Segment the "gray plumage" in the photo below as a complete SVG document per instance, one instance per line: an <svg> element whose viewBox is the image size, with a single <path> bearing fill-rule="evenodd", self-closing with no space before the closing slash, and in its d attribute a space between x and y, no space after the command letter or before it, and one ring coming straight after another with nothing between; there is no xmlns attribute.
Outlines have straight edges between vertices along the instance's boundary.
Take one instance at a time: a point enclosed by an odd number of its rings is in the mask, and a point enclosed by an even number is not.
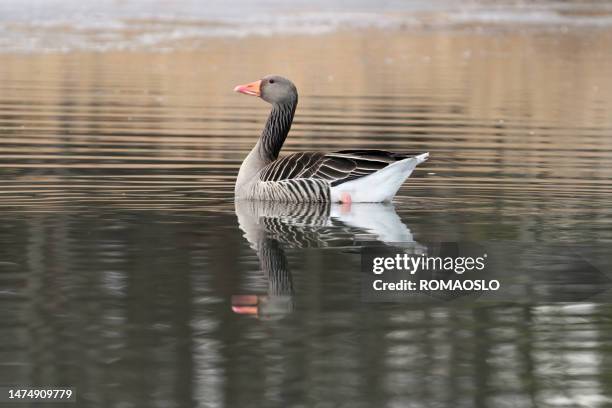
<svg viewBox="0 0 612 408"><path fill-rule="evenodd" d="M338 187L345 183L361 179L374 174L394 164L412 158L411 155L388 152L380 150L344 150L330 153L310 152L301 152L279 158L279 153L291 127L298 100L297 90L291 81L279 76L267 76L260 81L236 87L236 91L259 96L273 106L259 141L244 161L239 172L235 188L235 198L287 202L323 202L338 201ZM428 159L426 154L417 157L415 161L404 168L404 176L399 181L391 179L390 194L382 193L380 201L393 196L403 181L416 165ZM360 201L365 201L362 193Z"/></svg>

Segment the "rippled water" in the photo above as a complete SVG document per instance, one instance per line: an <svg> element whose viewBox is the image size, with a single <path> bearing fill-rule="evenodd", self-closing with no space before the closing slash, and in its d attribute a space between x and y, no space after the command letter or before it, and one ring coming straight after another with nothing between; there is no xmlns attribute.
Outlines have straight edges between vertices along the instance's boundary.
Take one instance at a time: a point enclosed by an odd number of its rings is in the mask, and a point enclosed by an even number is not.
<svg viewBox="0 0 612 408"><path fill-rule="evenodd" d="M545 30L504 30L341 31L330 35L210 39L189 50L28 54L3 53L0 75L0 384L61 384L75 386L82 406L317 406L562 406L606 406L612 402L612 309L605 298L564 304L537 301L452 304L379 304L361 302L359 249L367 242L393 241L386 234L410 237L418 244L440 241L500 241L606 245L612 241L612 34L607 28L591 27L551 33ZM431 157L401 189L393 206L346 212L335 207L302 209L234 207L232 185L240 163L255 141L268 111L264 102L231 92L232 87L273 72L291 77L300 89L300 106L284 152L312 149L372 148L429 152ZM547 266L508 262L500 273L510 278L517 266L524 275ZM602 252L599 265L610 266L610 256Z"/></svg>

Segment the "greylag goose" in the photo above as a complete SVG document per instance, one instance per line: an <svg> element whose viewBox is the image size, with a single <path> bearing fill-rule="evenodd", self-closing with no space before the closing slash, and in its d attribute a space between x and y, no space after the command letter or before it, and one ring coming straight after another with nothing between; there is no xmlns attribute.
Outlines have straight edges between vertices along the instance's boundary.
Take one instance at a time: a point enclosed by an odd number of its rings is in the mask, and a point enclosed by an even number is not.
<svg viewBox="0 0 612 408"><path fill-rule="evenodd" d="M241 165L235 185L235 195L237 199L290 202L384 202L392 200L400 187L417 165L427 160L428 153L411 157L407 155L378 150L343 150L331 153L311 152L300 152L279 158L279 153L288 134L292 123L298 100L298 93L294 84L289 80L280 76L272 75L248 84L236 86L234 91L259 97L273 106L259 140Z"/></svg>

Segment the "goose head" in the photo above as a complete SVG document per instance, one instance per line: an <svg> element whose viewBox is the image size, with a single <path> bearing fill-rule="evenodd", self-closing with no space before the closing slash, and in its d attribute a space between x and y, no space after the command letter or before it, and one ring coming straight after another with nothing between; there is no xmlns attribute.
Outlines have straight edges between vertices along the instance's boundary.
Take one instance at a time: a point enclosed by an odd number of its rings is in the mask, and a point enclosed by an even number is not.
<svg viewBox="0 0 612 408"><path fill-rule="evenodd" d="M274 105L281 105L293 103L297 100L297 90L294 84L289 80L281 76L275 75L268 75L260 80L243 85L239 85L234 88L234 91L249 95L258 96L265 101Z"/></svg>

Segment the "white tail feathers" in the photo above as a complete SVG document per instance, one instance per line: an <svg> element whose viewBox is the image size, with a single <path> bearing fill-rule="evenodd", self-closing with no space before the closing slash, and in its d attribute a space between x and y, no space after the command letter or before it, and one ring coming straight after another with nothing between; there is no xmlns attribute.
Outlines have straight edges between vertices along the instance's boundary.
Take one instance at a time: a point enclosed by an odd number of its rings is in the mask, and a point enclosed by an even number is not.
<svg viewBox="0 0 612 408"><path fill-rule="evenodd" d="M420 155L413 157L419 162L416 164L420 164L428 160L429 156L429 152L427 152Z"/></svg>
<svg viewBox="0 0 612 408"><path fill-rule="evenodd" d="M331 198L332 202L340 202L348 193L352 202L384 202L391 201L405 180L409 177L416 166L426 161L429 157L429 153L425 153L420 155L404 159L394 163L374 173L358 179L346 182L336 186L331 187Z"/></svg>

